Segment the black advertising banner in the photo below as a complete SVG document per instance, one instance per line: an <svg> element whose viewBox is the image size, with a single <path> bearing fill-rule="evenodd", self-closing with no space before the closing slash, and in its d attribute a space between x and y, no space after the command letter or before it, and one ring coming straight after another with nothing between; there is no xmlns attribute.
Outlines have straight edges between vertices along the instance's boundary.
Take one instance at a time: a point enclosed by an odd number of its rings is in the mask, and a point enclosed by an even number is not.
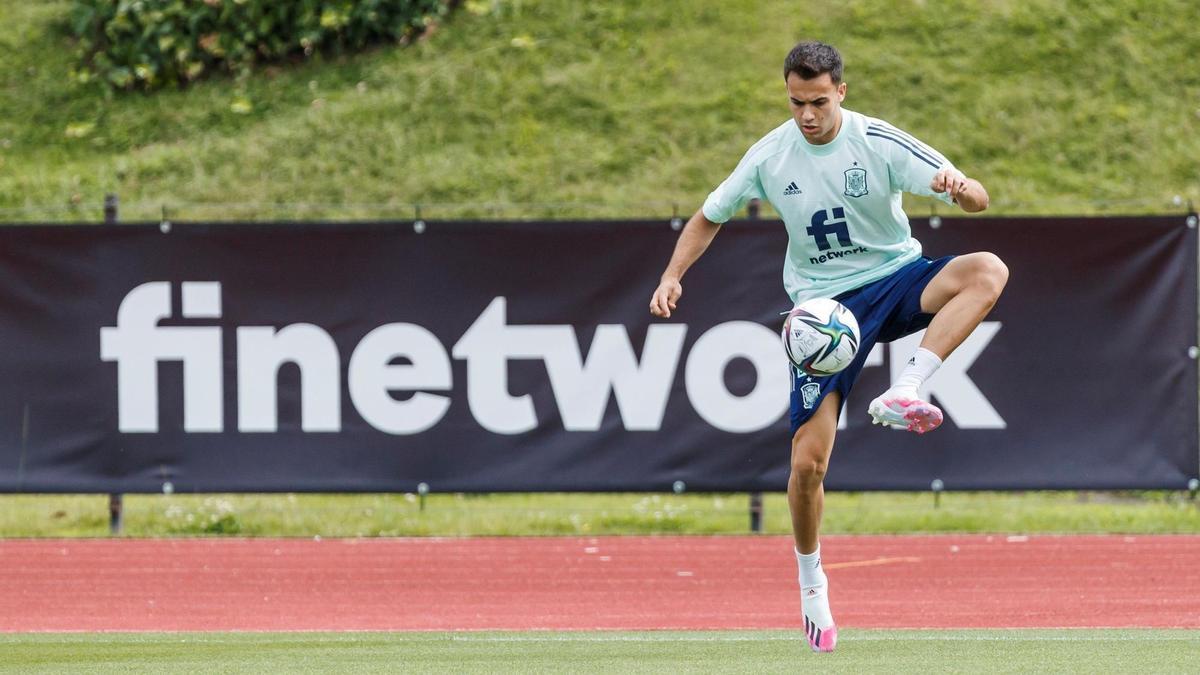
<svg viewBox="0 0 1200 675"><path fill-rule="evenodd" d="M168 483L177 491L412 491L422 481L435 491L668 490L679 480L690 490L783 490L789 467L788 372L778 335L780 313L791 307L780 282L786 236L780 222L730 222L684 281L685 294L670 321L652 319L647 302L678 235L666 222L497 223L157 224L3 227L0 238L0 492L158 492ZM865 411L915 349L920 335L876 348L847 402L826 485L831 489L925 489L937 478L949 489L1180 488L1198 473L1196 336L1196 230L1181 217L1152 218L954 219L913 221L929 256L985 250L1001 255L1011 270L1009 287L993 312L926 385L948 419L939 431L921 436L871 426Z"/></svg>

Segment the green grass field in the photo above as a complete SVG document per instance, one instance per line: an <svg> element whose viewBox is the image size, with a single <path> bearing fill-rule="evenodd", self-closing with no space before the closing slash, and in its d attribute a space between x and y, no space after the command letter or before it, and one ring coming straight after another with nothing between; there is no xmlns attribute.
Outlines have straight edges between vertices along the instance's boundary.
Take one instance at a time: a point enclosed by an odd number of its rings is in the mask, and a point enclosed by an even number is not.
<svg viewBox="0 0 1200 675"><path fill-rule="evenodd" d="M847 107L889 120L933 145L990 188L993 214L1178 213L1200 198L1200 72L1193 66L1200 35L1185 18L1195 14L1191 0L1031 1L957 0L938 2L867 0L801 11L788 0L700 0L684 3L495 0L471 2L426 40L409 48L380 47L356 56L260 69L244 81L218 77L182 91L109 96L70 83L73 47L62 25L70 0L0 3L0 206L0 221L98 219L104 192L120 195L123 219L173 219L411 218L418 203L425 217L642 217L692 213L756 139L788 117L780 68L787 50L801 37L825 38L846 55ZM928 214L933 202L910 202L913 213Z"/></svg>
<svg viewBox="0 0 1200 675"><path fill-rule="evenodd" d="M964 672L1015 673L1194 673L1200 656L1200 631L1164 630L992 630L921 631L844 630L836 654L810 654L802 634L786 631L449 633L161 634L66 634L0 635L0 668L24 672L448 672L495 673L668 672L777 673L811 670L835 673L887 672L892 673Z"/></svg>
<svg viewBox="0 0 1200 675"><path fill-rule="evenodd" d="M744 494L550 494L428 495L423 509L419 496L411 494L328 495L296 494L270 495L125 495L124 535L132 536L324 536L328 537L514 535L669 534L748 533L748 496ZM1139 493L1034 492L1020 493L945 493L936 505L932 493L829 493L822 531L828 534L859 534L948 532L1049 533L1200 533L1200 504L1183 491ZM1 495L0 500L0 537L107 536L109 515L107 495ZM778 534L791 532L785 495L769 492L764 498L764 532Z"/></svg>

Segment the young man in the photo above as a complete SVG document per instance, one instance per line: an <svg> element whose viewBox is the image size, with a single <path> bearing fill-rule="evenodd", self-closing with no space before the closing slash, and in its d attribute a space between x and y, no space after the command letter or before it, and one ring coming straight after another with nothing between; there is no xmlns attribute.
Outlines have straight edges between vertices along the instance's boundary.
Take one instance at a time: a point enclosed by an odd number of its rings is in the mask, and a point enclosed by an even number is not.
<svg viewBox="0 0 1200 675"><path fill-rule="evenodd" d="M781 215L790 236L783 271L784 285L794 304L816 297L833 297L853 311L862 331L859 355L846 370L826 378L810 378L793 369L791 404L792 448L788 493L800 579L804 625L813 651L833 651L838 633L829 609L827 579L821 567L818 534L823 504L823 480L831 453L840 409L875 342L893 340L926 328L922 343L895 384L869 404L868 412L874 423L921 433L934 429L943 421L940 409L918 397L919 387L975 328L996 302L1007 280L1008 270L996 255L984 252L932 260L923 257L901 206L901 191L937 197L970 213L988 208L988 193L978 181L968 178L934 149L887 123L840 107L847 90L840 53L830 45L802 41L786 56L784 73L792 117L753 145L732 173L710 196L685 226L649 305L652 315L669 318L682 293L681 277L706 249L720 228L752 197L768 200ZM819 387L819 396L812 397L813 382Z"/></svg>

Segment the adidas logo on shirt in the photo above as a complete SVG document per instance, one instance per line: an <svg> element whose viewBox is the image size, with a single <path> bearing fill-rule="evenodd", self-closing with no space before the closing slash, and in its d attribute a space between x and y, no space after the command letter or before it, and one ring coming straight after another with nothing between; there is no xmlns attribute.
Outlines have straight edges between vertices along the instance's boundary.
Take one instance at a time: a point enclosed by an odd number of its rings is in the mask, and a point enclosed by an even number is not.
<svg viewBox="0 0 1200 675"><path fill-rule="evenodd" d="M784 196L790 196L800 194L802 192L799 188L794 181L791 181L785 189Z"/></svg>

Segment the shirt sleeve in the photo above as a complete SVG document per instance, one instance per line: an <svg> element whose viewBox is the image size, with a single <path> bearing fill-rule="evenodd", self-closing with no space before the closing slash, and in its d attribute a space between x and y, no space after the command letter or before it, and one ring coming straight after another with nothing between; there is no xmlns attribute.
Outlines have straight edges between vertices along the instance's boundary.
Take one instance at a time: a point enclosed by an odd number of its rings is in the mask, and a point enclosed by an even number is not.
<svg viewBox="0 0 1200 675"><path fill-rule="evenodd" d="M745 204L751 198L765 199L765 194L761 186L757 162L751 157L758 154L753 147L742 159L732 173L707 197L702 209L705 218L714 223L724 223L731 219Z"/></svg>
<svg viewBox="0 0 1200 675"><path fill-rule="evenodd" d="M930 190L930 183L937 172L943 168L955 169L954 165L936 150L907 133L889 125L885 127L874 125L867 135L881 138L883 147L888 148L892 188L918 195L932 197L949 204L954 203L947 192L937 193Z"/></svg>

